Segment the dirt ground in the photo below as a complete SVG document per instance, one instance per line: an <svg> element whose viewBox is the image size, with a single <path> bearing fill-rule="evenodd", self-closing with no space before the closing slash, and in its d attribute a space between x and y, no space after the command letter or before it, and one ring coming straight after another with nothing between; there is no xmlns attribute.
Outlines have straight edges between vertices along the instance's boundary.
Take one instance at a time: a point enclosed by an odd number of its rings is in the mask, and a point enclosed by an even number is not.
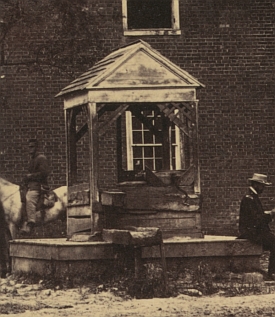
<svg viewBox="0 0 275 317"><path fill-rule="evenodd" d="M195 289L189 289L173 297L165 298L135 299L126 294L121 295L115 286L107 288L99 284L95 289L86 283L78 287L63 289L56 287L46 288L45 281L41 280L33 284L24 278L17 277L12 275L4 279L0 279L0 316L33 317L57 317L62 316L73 317L77 316L110 317L161 317L170 317L174 316L181 317L199 317L203 316L218 317L228 317L275 316L275 281L268 282L263 280L262 274L258 272L244 274L232 274L233 277L242 278L245 284L227 283L221 283L225 288L221 288L211 295L206 295ZM268 259L268 253L264 253L261 259L261 267L266 270Z"/></svg>
<svg viewBox="0 0 275 317"><path fill-rule="evenodd" d="M63 290L59 290L43 289L40 284L27 285L18 283L12 278L1 280L0 309L0 315L19 316L29 317L71 316L117 317L120 316L128 317L137 316L167 317L176 316L194 317L203 316L249 317L254 316L275 316L275 293L260 295L238 296L228 297L222 292L209 296L190 296L181 294L174 298L133 299L116 296L110 291L106 291L96 294L91 293L89 288L85 287Z"/></svg>

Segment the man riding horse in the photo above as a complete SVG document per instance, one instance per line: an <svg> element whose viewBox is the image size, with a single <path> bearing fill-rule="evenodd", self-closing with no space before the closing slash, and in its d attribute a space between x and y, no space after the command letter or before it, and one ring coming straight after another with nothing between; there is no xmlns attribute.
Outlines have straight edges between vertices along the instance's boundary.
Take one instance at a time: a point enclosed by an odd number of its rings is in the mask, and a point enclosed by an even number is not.
<svg viewBox="0 0 275 317"><path fill-rule="evenodd" d="M29 139L29 153L31 157L29 164L29 172L25 178L24 181L27 190L26 195L26 214L27 218L24 222L21 228L21 233L26 234L30 234L33 230L36 223L36 210L38 209L38 205L41 200L41 196L44 192L49 190L48 182L49 168L47 158L42 154L38 153L38 141L35 139Z"/></svg>

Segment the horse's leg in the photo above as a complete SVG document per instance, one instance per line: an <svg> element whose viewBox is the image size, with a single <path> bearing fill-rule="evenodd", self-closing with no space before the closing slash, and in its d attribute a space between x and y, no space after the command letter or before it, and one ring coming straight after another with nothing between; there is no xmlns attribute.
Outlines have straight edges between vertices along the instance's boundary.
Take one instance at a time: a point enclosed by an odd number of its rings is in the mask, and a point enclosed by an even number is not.
<svg viewBox="0 0 275 317"><path fill-rule="evenodd" d="M12 236L10 231L11 230L7 228L5 232L6 249L6 254L5 252L6 260L6 269L7 273L11 273L12 267L12 263L10 255L10 243L8 243L12 240Z"/></svg>

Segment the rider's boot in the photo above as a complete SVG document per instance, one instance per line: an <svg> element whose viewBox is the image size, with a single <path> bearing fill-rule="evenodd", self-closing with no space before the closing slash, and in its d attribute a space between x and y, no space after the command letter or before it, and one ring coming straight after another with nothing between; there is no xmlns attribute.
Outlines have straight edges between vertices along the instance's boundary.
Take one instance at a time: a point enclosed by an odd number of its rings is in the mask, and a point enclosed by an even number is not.
<svg viewBox="0 0 275 317"><path fill-rule="evenodd" d="M33 231L33 229L35 225L33 222L24 222L20 230L20 233L24 235L25 234L31 234Z"/></svg>

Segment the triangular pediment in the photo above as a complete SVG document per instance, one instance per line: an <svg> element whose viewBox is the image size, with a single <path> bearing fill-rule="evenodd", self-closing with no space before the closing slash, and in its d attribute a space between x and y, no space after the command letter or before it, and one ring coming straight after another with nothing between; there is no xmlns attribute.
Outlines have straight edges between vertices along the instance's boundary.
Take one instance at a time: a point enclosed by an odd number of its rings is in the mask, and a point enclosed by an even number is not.
<svg viewBox="0 0 275 317"><path fill-rule="evenodd" d="M154 58L145 51L143 50L139 50L126 60L116 69L99 83L96 87L113 88L117 87L120 88L124 87L153 86L184 86L193 85L189 81L185 79L177 73L171 70L162 60L158 60Z"/></svg>
<svg viewBox="0 0 275 317"><path fill-rule="evenodd" d="M72 82L60 92L57 96L64 95L73 92L88 90L109 88L114 89L128 88L164 87L168 88L172 87L193 88L205 87L198 80L172 62L157 51L152 48L149 44L140 40L136 42L120 48L114 51L96 64L86 72Z"/></svg>

